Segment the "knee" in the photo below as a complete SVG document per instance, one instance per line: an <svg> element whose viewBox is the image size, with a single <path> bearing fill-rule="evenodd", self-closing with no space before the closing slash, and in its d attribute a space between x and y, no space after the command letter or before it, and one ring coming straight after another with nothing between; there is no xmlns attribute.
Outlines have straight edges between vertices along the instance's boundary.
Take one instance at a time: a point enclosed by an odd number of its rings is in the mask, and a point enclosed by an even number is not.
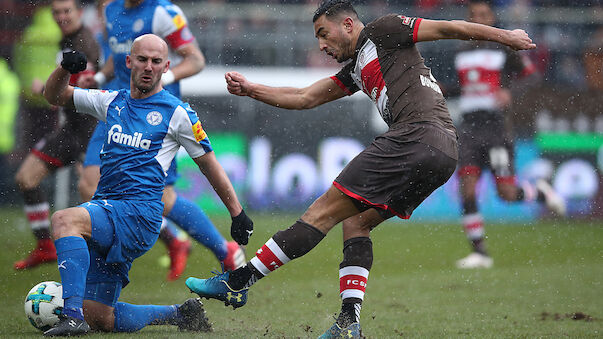
<svg viewBox="0 0 603 339"><path fill-rule="evenodd" d="M30 190L34 188L30 181L24 173L23 171L18 171L15 175L15 181L18 187L21 191L25 191Z"/></svg>
<svg viewBox="0 0 603 339"><path fill-rule="evenodd" d="M56 212L52 215L51 220L53 238L56 240L62 238L66 236L71 235L72 231L72 224L70 221L69 212L68 214L65 210L61 210Z"/></svg>

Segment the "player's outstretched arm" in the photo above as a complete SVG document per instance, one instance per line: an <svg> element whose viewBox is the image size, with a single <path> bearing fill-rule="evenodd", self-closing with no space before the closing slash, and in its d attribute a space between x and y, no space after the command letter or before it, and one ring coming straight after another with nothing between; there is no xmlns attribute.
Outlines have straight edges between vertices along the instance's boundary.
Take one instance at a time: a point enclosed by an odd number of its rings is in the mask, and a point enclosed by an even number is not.
<svg viewBox="0 0 603 339"><path fill-rule="evenodd" d="M250 82L244 76L237 72L227 72L225 76L228 91L232 94L243 96L247 96L273 106L288 109L309 109L340 98L346 95L340 87L330 78L324 78L305 88L281 87L273 87Z"/></svg>
<svg viewBox="0 0 603 339"><path fill-rule="evenodd" d="M74 88L68 84L71 74L76 74L86 69L87 65L86 55L78 51L63 52L63 59L60 66L53 71L47 80L44 91L44 95L48 102L53 105L73 107L74 105L73 98Z"/></svg>
<svg viewBox="0 0 603 339"><path fill-rule="evenodd" d="M444 20L431 20L423 19L419 25L417 33L417 41L431 41L443 39L478 40L484 40L497 42L508 46L516 50L536 49L536 45L532 41L526 32L520 29L511 30L501 29L476 23L472 23L461 20L446 21Z"/></svg>
<svg viewBox="0 0 603 339"><path fill-rule="evenodd" d="M242 245L246 245L253 231L253 222L245 213L239 201L235 191L226 173L215 157L214 152L210 152L194 159L201 171L206 177L228 210L232 218L231 235L236 242Z"/></svg>

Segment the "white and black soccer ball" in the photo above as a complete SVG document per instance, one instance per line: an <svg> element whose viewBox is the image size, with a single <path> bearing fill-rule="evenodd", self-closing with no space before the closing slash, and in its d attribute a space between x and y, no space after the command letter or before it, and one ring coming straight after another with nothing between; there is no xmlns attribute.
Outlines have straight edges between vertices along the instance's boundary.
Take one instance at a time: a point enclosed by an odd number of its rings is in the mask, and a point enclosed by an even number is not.
<svg viewBox="0 0 603 339"><path fill-rule="evenodd" d="M25 313L28 319L33 326L40 330L45 331L49 329L59 321L58 315L62 313L64 302L62 295L62 286L60 283L52 281L45 281L36 285L30 290L25 299L24 307Z"/></svg>

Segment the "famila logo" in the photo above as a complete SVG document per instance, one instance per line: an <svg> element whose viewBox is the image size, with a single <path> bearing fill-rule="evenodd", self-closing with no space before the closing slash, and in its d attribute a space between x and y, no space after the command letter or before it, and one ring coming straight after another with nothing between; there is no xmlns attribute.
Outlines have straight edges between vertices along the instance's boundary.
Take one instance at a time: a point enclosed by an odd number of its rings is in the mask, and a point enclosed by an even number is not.
<svg viewBox="0 0 603 339"><path fill-rule="evenodd" d="M136 132L132 135L122 133L122 126L115 124L111 128L108 132L108 143L113 142L137 148L141 148L146 150L150 149L151 144L151 140L147 139L142 139L142 133Z"/></svg>

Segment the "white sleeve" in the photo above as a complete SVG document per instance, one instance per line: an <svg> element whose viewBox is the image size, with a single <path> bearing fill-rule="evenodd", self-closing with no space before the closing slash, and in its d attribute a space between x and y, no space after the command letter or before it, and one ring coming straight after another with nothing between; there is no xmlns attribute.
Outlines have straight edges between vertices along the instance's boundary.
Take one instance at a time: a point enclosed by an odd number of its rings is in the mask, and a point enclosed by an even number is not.
<svg viewBox="0 0 603 339"><path fill-rule="evenodd" d="M185 148L187 152L192 158L196 158L205 154L213 150L209 140L198 119L194 111L186 109L178 105L170 123L173 127L171 130L174 135L174 139Z"/></svg>
<svg viewBox="0 0 603 339"><path fill-rule="evenodd" d="M187 21L182 11L177 5L171 5L166 8L162 6L157 6L153 17L152 26L152 32L157 35L165 39L168 36L176 31L181 28L187 25Z"/></svg>
<svg viewBox="0 0 603 339"><path fill-rule="evenodd" d="M75 88L73 96L74 104L77 112L88 114L102 121L106 121L107 113L110 104L118 94L118 91L112 91L92 89L85 89Z"/></svg>

